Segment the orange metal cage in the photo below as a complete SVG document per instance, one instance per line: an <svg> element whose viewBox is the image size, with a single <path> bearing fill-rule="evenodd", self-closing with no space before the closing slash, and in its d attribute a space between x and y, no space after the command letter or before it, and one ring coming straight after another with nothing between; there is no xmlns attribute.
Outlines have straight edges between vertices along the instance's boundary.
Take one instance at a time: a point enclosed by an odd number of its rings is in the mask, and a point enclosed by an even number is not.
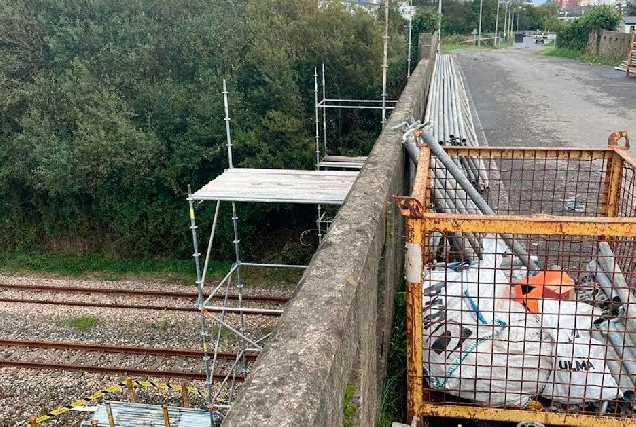
<svg viewBox="0 0 636 427"><path fill-rule="evenodd" d="M489 182L473 182L496 215L441 212L451 204L471 205L464 192L438 191L439 183L451 178L448 171L422 146L412 197L396 197L396 203L406 219L407 343L407 411L410 416L443 416L510 422L535 421L551 425L578 426L601 425L636 426L636 417L632 397L636 382L636 365L625 368L627 352L633 352L629 325L636 325L636 307L630 309L632 291L636 283L636 159L625 148L612 143L606 149L539 148L444 147L458 165L467 158L485 172ZM486 240L498 248L504 238L525 248L541 271L559 270L572 279L573 286L561 283L548 294L543 290L528 295L539 300L539 314L529 309L530 304L515 297L515 285L538 273L515 262L514 253L499 253L495 266L485 260L496 256L484 252ZM603 264L608 256L601 248L608 248L625 281L622 290L611 273L614 289L601 301L600 273L592 271L590 265ZM628 323L618 334L613 328L621 320ZM565 328L572 332L567 338L560 337ZM570 306L578 312L566 315ZM571 362L566 360L568 351L572 351ZM556 318L557 326L546 326Z"/></svg>

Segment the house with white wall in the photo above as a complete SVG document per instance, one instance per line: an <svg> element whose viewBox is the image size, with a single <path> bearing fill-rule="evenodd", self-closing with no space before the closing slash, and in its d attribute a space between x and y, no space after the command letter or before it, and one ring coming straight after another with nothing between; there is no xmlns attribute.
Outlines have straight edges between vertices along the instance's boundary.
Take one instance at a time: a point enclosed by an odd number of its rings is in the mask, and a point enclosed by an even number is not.
<svg viewBox="0 0 636 427"><path fill-rule="evenodd" d="M623 16L619 25L619 31L627 33L631 33L632 31L636 31L636 16Z"/></svg>

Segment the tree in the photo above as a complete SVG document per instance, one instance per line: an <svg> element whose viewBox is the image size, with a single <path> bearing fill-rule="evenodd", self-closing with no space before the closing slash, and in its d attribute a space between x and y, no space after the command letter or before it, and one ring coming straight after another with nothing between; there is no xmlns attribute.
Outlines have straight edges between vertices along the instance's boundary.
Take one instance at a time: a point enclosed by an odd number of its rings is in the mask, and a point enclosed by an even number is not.
<svg viewBox="0 0 636 427"><path fill-rule="evenodd" d="M569 25L564 27L557 32L557 42L560 47L566 48L583 52L587 46L589 35L591 31L606 30L615 30L620 22L620 15L613 7L607 6L597 6L586 13L580 18L575 20Z"/></svg>
<svg viewBox="0 0 636 427"><path fill-rule="evenodd" d="M190 251L184 205L188 184L197 189L227 168L222 87L222 80L227 78L236 166L313 168L314 68L326 63L328 95L341 98L379 99L381 92L381 64L384 24L374 14L333 1L319 5L313 0L235 0L215 3L208 0L10 0L0 0L0 225L1 244L4 249L33 245L76 252L105 251L121 254L186 254ZM328 118L328 134L335 153L368 154L380 128L378 113L361 110L335 113ZM389 99L397 97L406 78L406 42L403 21L392 5L388 83ZM253 223L247 234L256 235L263 224L282 225L277 215L301 224L314 223L302 208L249 206L241 212ZM219 232L229 235L232 231L221 226ZM231 243L218 249L230 253Z"/></svg>

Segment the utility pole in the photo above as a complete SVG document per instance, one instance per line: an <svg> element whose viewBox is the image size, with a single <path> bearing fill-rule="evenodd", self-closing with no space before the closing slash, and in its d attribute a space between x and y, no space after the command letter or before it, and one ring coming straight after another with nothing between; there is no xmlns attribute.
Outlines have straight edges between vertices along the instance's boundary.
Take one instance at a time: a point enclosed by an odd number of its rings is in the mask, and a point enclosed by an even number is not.
<svg viewBox="0 0 636 427"><path fill-rule="evenodd" d="M519 21L520 13L522 9L520 5L518 12L517 10L517 32L519 32Z"/></svg>
<svg viewBox="0 0 636 427"><path fill-rule="evenodd" d="M510 2L510 15L508 18L508 37L512 36L512 23L514 22L515 16L515 11L513 7L512 2Z"/></svg>
<svg viewBox="0 0 636 427"><path fill-rule="evenodd" d="M507 32L508 16L508 3L506 3L505 13L504 14L503 35L504 41L508 40L507 39L507 35L506 30Z"/></svg>
<svg viewBox="0 0 636 427"><path fill-rule="evenodd" d="M407 78L409 78L411 74L411 65L412 43L412 19L413 15L412 4L412 0L409 0L409 20L408 43L408 48L407 71Z"/></svg>
<svg viewBox="0 0 636 427"><path fill-rule="evenodd" d="M438 32L438 46L440 45L441 37L441 29L442 9L442 0L438 0L438 23L437 21L438 26L437 30Z"/></svg>
<svg viewBox="0 0 636 427"><path fill-rule="evenodd" d="M382 128L384 128L386 123L386 100L387 94L386 90L387 82L387 70L388 66L387 63L388 37L389 4L389 0L385 0L385 29L383 49L382 79Z"/></svg>
<svg viewBox="0 0 636 427"><path fill-rule="evenodd" d="M481 38L482 20L483 0L480 0L479 20L478 35L478 46L482 45L481 44Z"/></svg>
<svg viewBox="0 0 636 427"><path fill-rule="evenodd" d="M494 47L497 48L499 43L498 24L499 15L500 1L498 0L497 3L496 21L495 36Z"/></svg>

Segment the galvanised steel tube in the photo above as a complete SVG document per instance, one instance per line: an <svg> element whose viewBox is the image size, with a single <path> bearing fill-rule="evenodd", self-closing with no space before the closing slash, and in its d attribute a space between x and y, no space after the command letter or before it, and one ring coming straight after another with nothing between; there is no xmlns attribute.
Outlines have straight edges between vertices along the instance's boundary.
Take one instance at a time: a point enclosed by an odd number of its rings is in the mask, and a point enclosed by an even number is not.
<svg viewBox="0 0 636 427"><path fill-rule="evenodd" d="M459 213L476 214L480 214L481 212L473 202L458 184L456 180L451 176L445 175L440 166L437 159L433 158L431 164L435 178L442 183L443 188L450 198L456 202L463 210Z"/></svg>
<svg viewBox="0 0 636 427"><path fill-rule="evenodd" d="M616 333L620 334L624 341L624 355L628 355L632 361L636 362L636 350L632 336L630 333L632 331L627 331L623 322L624 318L618 317L614 319L613 318L611 323Z"/></svg>
<svg viewBox="0 0 636 427"><path fill-rule="evenodd" d="M446 212L451 213L455 212L464 213L469 213L468 207L464 204L462 199L458 197L453 189L447 187L448 181L443 179L435 178L433 182L434 196L444 201L449 210ZM478 240L473 233L464 233L467 237L476 254L481 254L481 247Z"/></svg>
<svg viewBox="0 0 636 427"><path fill-rule="evenodd" d="M432 138L430 132L425 131L421 134L431 151L442 163L456 180L457 182L483 214L494 215L494 212L487 203L462 172L454 163L450 157L439 143ZM526 251L520 243L513 239L511 235L505 234L499 235L510 248L513 254L517 256L520 260L527 268L530 274L537 272L539 269L538 265L531 259Z"/></svg>
<svg viewBox="0 0 636 427"><path fill-rule="evenodd" d="M614 288L613 284L609 278L604 272L595 260L591 260L586 266L587 271L594 274L599 284L606 295L611 301L616 297L620 297L618 293Z"/></svg>
<svg viewBox="0 0 636 427"><path fill-rule="evenodd" d="M435 201L443 204L443 208L448 208L447 212L472 213L477 213L476 207L471 206L469 210L464 204L462 200L471 200L458 196L455 189L448 187L451 182L456 182L450 176L448 181L436 163L436 159L433 158L432 168L434 177L433 182L433 192ZM418 165L419 157L419 148L411 141L404 139L403 143L409 156L414 163ZM473 233L464 233L473 249L475 254L481 254L481 248L478 240Z"/></svg>
<svg viewBox="0 0 636 427"><path fill-rule="evenodd" d="M599 252L598 263L608 277L612 282L613 288L619 296L624 306L624 311L622 317L629 331L633 341L636 342L636 300L629 288L625 278L619 266L616 261L614 254L608 242L600 241L598 245Z"/></svg>
<svg viewBox="0 0 636 427"><path fill-rule="evenodd" d="M465 237L469 242L469 246L459 244L462 240L462 233L458 233L455 235L449 235L448 238L455 240L455 246L460 249L460 253L463 249L464 254L472 259L476 258L475 254L481 252L479 242L472 233L465 233ZM434 201L437 209L442 212L452 213L453 211L452 206L448 203L451 200L444 198L439 189L434 187L433 189Z"/></svg>
<svg viewBox="0 0 636 427"><path fill-rule="evenodd" d="M438 102L436 108L438 115L438 121L436 125L437 127L437 136L436 134L437 139L440 143L444 143L444 139L443 130L444 129L443 122L443 111L442 107L443 103L443 88L442 67L440 64L440 72L438 75L439 88L438 89Z"/></svg>
<svg viewBox="0 0 636 427"><path fill-rule="evenodd" d="M443 192L442 195L454 205L455 205L457 212L464 214L479 214L478 210L474 207L466 197L462 197L461 190L456 188L449 186L449 182L441 173L438 168L435 173L434 185ZM466 203L463 201L466 200Z"/></svg>
<svg viewBox="0 0 636 427"><path fill-rule="evenodd" d="M448 144L454 144L454 139L458 136L457 131L455 128L455 112L453 108L452 78L450 71L449 59L445 58L445 84L447 95L445 108L448 115L449 126L448 139Z"/></svg>
<svg viewBox="0 0 636 427"><path fill-rule="evenodd" d="M597 326L598 329L606 339L605 341L609 341L616 351L618 358L622 363L633 382L636 380L636 359L630 348L625 345L625 335L617 327L621 320L615 317L614 319L608 320Z"/></svg>
<svg viewBox="0 0 636 427"><path fill-rule="evenodd" d="M622 391L630 391L635 389L636 387L631 377L618 354L614 345L605 346L605 363L616 382ZM609 341L607 335L602 334L600 330L596 327L590 331L590 336L601 343Z"/></svg>

